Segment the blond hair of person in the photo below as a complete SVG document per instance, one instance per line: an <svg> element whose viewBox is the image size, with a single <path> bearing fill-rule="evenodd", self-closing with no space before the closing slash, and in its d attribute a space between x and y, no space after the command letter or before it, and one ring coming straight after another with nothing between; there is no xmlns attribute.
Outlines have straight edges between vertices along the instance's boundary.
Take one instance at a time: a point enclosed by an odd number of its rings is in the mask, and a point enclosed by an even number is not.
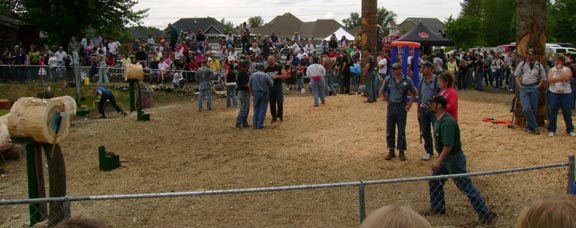
<svg viewBox="0 0 576 228"><path fill-rule="evenodd" d="M404 206L392 205L387 205L371 213L363 222L359 228L432 228L432 225L423 217L413 210L409 208Z"/></svg>
<svg viewBox="0 0 576 228"><path fill-rule="evenodd" d="M536 201L529 207L525 208L518 218L516 225L516 228L561 228L576 227L576 196L570 195L562 195L558 196L549 197Z"/></svg>

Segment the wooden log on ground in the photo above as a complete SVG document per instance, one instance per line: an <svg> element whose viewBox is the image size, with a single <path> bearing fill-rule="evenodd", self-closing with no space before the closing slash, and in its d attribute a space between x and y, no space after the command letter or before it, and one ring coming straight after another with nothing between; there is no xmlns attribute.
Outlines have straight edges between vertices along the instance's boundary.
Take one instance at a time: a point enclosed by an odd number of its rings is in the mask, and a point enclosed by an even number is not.
<svg viewBox="0 0 576 228"><path fill-rule="evenodd" d="M58 123L58 119L62 113L66 110L63 102L59 100L45 100L37 98L21 98L14 103L10 112L12 117L9 121L8 128L11 137L30 137L39 143L44 143L57 144L66 139L69 133L70 123L70 118L63 118L62 117L58 134L56 134Z"/></svg>
<svg viewBox="0 0 576 228"><path fill-rule="evenodd" d="M59 97L56 97L49 100L58 100L63 102L64 103L66 115L71 119L72 119L76 116L77 106L76 100L70 96L63 96Z"/></svg>
<svg viewBox="0 0 576 228"><path fill-rule="evenodd" d="M135 79L139 81L143 81L144 77L144 72L141 64L125 64L124 66L125 70L124 73L124 77L125 81L128 81L130 79Z"/></svg>

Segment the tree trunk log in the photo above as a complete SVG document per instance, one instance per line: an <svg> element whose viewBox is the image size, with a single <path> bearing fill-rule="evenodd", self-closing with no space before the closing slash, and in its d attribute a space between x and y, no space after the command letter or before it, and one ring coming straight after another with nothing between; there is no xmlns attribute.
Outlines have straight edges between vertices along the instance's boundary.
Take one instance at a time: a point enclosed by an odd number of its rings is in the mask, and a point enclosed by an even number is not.
<svg viewBox="0 0 576 228"><path fill-rule="evenodd" d="M517 20L517 32L516 36L517 48L517 63L525 59L529 48L533 48L535 53L539 54L539 60L545 67L546 65L545 47L547 34L547 0L516 0ZM546 94L547 84L540 91L537 119L539 126L545 126L546 114ZM521 102L517 102L515 108L515 125L524 128L526 120L522 112L522 107ZM515 96L519 96L519 91L517 91Z"/></svg>
<svg viewBox="0 0 576 228"><path fill-rule="evenodd" d="M39 143L52 143L56 144L66 139L69 133L70 123L70 118L66 117L62 118L57 136L56 133L57 120L60 115L60 113L66 110L63 102L59 100L44 100L37 98L20 98L12 107L10 113L13 114L13 119L10 119L8 128L11 137L30 137Z"/></svg>
<svg viewBox="0 0 576 228"><path fill-rule="evenodd" d="M135 79L139 81L143 81L144 75L143 69L141 64L125 64L124 67L126 68L124 72L124 77L125 81L128 81L130 79Z"/></svg>
<svg viewBox="0 0 576 228"><path fill-rule="evenodd" d="M377 53L377 46L378 32L379 28L378 25L377 4L377 0L362 0L362 27L361 25L362 48L368 48L372 50L373 55ZM362 62L365 63L366 56L362 55Z"/></svg>
<svg viewBox="0 0 576 228"><path fill-rule="evenodd" d="M74 119L76 115L77 108L77 104L75 99L73 97L69 96L63 96L59 97L56 97L49 100L57 100L62 101L64 105L65 111L70 119Z"/></svg>

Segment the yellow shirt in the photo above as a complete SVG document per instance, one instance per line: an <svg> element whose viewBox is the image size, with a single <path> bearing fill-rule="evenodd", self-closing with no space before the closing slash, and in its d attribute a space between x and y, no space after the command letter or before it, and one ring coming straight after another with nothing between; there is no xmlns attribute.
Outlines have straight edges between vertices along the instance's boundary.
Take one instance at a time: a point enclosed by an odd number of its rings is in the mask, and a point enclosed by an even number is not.
<svg viewBox="0 0 576 228"><path fill-rule="evenodd" d="M213 71L215 72L219 72L218 71L220 67L219 61L214 59L213 59L207 64L209 64L209 68Z"/></svg>
<svg viewBox="0 0 576 228"><path fill-rule="evenodd" d="M458 71L458 67L456 62L455 61L453 62L448 62L448 71L450 72L454 72Z"/></svg>

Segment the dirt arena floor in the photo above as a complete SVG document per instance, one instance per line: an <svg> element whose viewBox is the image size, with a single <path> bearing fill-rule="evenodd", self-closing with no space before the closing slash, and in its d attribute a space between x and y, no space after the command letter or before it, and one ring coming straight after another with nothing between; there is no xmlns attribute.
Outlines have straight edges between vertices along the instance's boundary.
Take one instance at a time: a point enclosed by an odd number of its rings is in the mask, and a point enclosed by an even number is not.
<svg viewBox="0 0 576 228"><path fill-rule="evenodd" d="M152 118L150 122L136 122L135 113L125 118L83 119L74 122L70 136L62 146L66 161L68 181L69 196L169 192L280 186L426 176L431 174L432 161L422 161L423 147L418 141L418 125L415 108L410 111L407 129L408 146L407 161L386 161L385 124L386 105L382 101L372 104L363 103L364 97L356 95L340 95L327 98L326 104L314 109L309 93L305 96L290 93L285 100L285 119L282 123L270 124L268 115L264 130L234 129L237 108L226 108L224 99L215 100L213 110L198 113L196 101L189 98L174 102L159 104L148 110ZM177 198L79 202L72 202L72 217L99 219L111 227L358 227L358 188L341 188L282 192ZM563 162L567 162L569 152L576 152L576 140L567 136L562 120L556 137L528 135L520 129L510 129L503 125L481 122L482 118L509 119L512 94L462 91L460 95L459 110L463 147L468 159L468 171L484 171ZM511 227L522 208L533 200L547 195L565 193L567 168L472 178L494 212L500 216L495 227ZM428 182L411 182L384 185L368 186L366 190L366 205L368 213L382 206L393 203L410 206L417 211L428 210ZM472 227L477 218L467 199L448 181L446 186L447 216L426 217L435 226ZM27 198L25 159L4 164L6 172L0 178L0 199ZM28 206L0 206L0 227L24 227L28 222ZM121 156L122 168L108 172L98 171L97 148L100 144Z"/></svg>

